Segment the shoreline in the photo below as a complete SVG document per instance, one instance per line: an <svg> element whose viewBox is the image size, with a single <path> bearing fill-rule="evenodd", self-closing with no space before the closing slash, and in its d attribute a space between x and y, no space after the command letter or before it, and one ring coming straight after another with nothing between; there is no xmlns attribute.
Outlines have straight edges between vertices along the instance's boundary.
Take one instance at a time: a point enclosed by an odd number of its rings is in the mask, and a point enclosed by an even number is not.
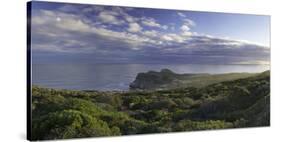
<svg viewBox="0 0 281 142"><path fill-rule="evenodd" d="M57 88L48 87L40 85L32 85L32 87L37 87L41 88L57 90L70 91L77 91L88 92L92 92L109 93L122 93L135 92L152 91L156 91L169 90L169 88L165 89L157 89L153 90L141 89L130 89L130 85L129 84L128 89L124 90L103 90L87 89L73 89ZM175 73L178 75L210 75L223 75L240 74L249 74L254 76L264 72L270 72L270 70L264 70L266 71L250 73L248 72L235 72L219 74L203 73L189 73L179 74ZM151 72L155 72L160 73L156 71L149 71L145 73ZM142 72L138 73L141 74L142 74ZM177 89L178 88L173 88L173 89ZM134 77L137 78L137 77L138 76ZM181 87L177 87L179 88Z"/></svg>

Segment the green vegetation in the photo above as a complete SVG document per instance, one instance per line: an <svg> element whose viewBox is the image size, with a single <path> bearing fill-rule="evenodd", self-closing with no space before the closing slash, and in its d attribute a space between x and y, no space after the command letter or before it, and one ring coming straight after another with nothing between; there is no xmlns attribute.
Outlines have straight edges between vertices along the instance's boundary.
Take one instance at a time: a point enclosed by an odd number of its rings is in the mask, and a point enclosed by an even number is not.
<svg viewBox="0 0 281 142"><path fill-rule="evenodd" d="M139 73L136 78L130 85L130 89L133 90L153 90L172 89L190 87L194 87L198 88L207 86L208 85L225 81L229 81L239 79L245 78L257 75L258 74L250 73L237 73L217 74L213 74L215 75L209 74L177 74L168 69L163 69L159 72L154 71L150 71L146 73Z"/></svg>
<svg viewBox="0 0 281 142"><path fill-rule="evenodd" d="M265 126L270 125L270 77L269 70L260 74L256 74L249 77L221 82L213 83L206 86L198 87L189 86L171 89L161 90L151 90L120 92L81 91L59 90L42 88L35 86L32 89L32 140L60 139L71 138L109 136L139 134L203 130ZM204 80L201 76L201 81Z"/></svg>

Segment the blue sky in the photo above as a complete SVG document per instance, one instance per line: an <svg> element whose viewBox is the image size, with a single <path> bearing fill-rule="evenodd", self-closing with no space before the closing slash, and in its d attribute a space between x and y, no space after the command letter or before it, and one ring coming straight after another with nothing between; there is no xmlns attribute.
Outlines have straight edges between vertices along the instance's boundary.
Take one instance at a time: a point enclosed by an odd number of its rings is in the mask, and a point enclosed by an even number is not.
<svg viewBox="0 0 281 142"><path fill-rule="evenodd" d="M91 5L67 4L61 3L39 2L33 2L32 7L32 42L33 62L38 63L63 63L67 62L88 63L176 63L199 64L269 64L270 52L270 16L204 12L186 11L158 9L134 8Z"/></svg>

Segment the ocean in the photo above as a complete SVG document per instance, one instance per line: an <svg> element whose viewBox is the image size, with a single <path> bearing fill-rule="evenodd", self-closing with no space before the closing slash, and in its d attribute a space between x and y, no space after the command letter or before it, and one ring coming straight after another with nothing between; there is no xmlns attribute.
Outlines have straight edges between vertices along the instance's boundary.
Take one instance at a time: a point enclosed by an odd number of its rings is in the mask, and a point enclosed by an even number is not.
<svg viewBox="0 0 281 142"><path fill-rule="evenodd" d="M165 68L169 69L176 73L206 73L215 74L237 72L248 72L253 73L265 71L270 69L270 65L212 65L190 64L32 64L32 85L37 85L43 87L60 89L81 90L89 90L110 91L114 90L119 91L125 91L129 89L129 84L133 82L138 73L142 72L146 72L151 70L158 71Z"/></svg>

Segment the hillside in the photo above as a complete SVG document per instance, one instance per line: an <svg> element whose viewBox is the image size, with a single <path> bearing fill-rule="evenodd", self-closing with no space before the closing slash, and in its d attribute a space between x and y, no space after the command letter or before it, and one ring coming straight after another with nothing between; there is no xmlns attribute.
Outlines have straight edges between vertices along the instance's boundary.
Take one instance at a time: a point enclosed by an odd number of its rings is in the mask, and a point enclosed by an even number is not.
<svg viewBox="0 0 281 142"><path fill-rule="evenodd" d="M159 72L154 71L150 71L146 73L139 73L136 78L130 85L130 89L133 90L155 90L168 89L172 89L186 87L202 87L215 83L232 80L250 77L257 75L254 73L238 73L216 74L177 74L168 69L163 69Z"/></svg>
<svg viewBox="0 0 281 142"><path fill-rule="evenodd" d="M105 92L93 91L89 92L83 91L58 90L36 87L32 87L32 126L33 140L87 137L91 137L138 134L171 132L180 131L188 131L218 129L229 128L237 128L263 126L270 126L270 75L268 71L246 78L231 80L200 87L186 87L153 91L154 90L146 91L110 92Z"/></svg>

